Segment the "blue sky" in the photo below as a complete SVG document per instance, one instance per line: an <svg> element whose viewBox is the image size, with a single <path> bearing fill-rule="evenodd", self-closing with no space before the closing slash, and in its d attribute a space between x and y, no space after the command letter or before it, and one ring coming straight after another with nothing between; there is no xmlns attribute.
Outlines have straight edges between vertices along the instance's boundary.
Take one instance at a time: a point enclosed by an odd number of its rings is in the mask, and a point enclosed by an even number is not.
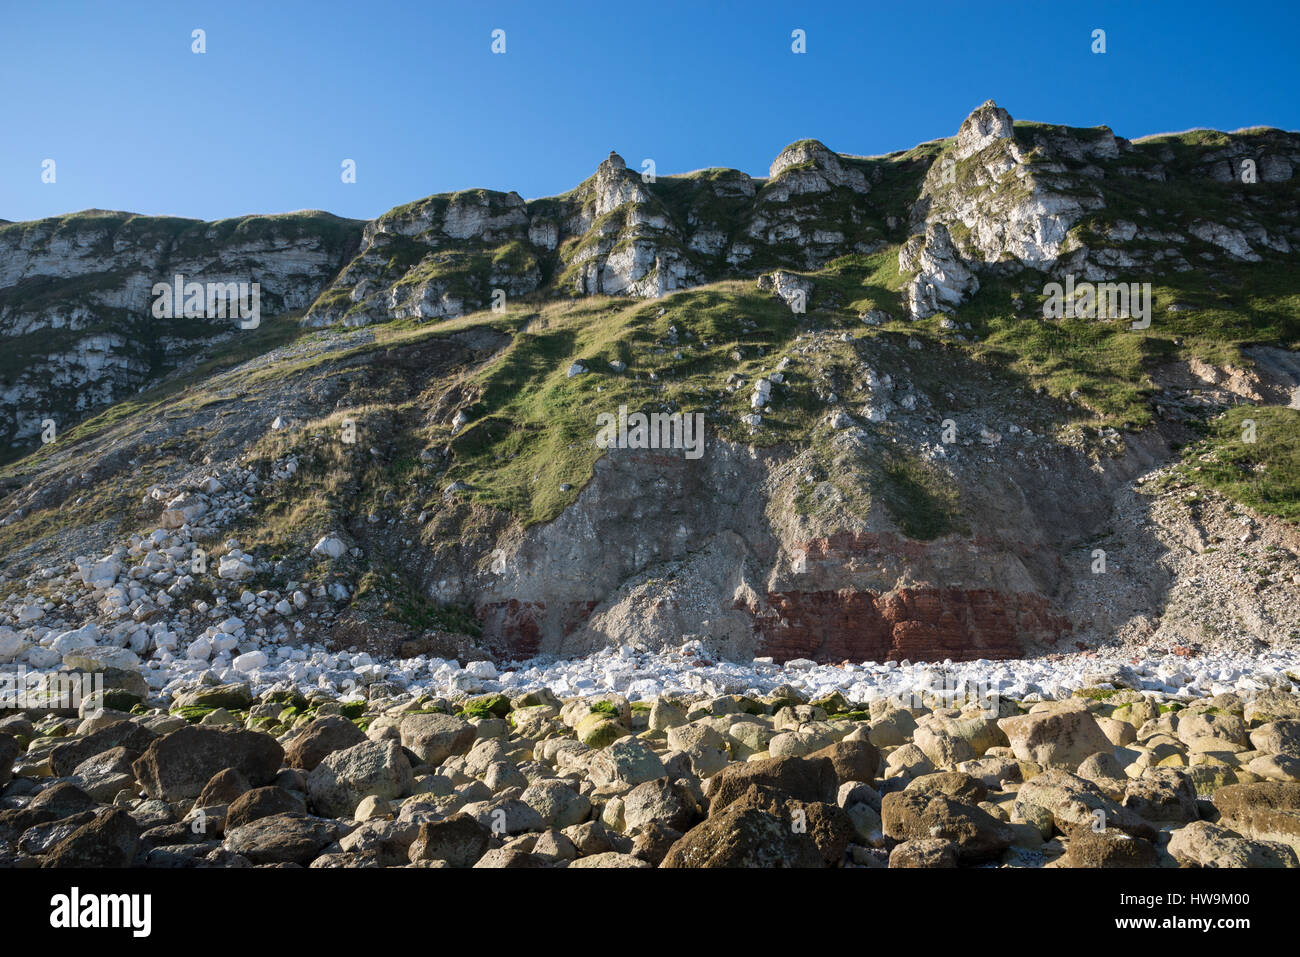
<svg viewBox="0 0 1300 957"><path fill-rule="evenodd" d="M0 17L0 218L23 220L94 207L205 218L316 207L363 219L427 194L478 186L542 197L576 186L614 148L634 167L652 157L660 174L726 165L761 176L784 144L812 136L841 152L874 155L954 133L968 111L991 96L1018 118L1087 126L1105 123L1127 137L1194 127L1300 126L1300 3L1142 0L1109 3L1033 2L630 3L229 0L218 2L4 2ZM206 30L206 54L191 53L191 30ZM1091 32L1106 30L1107 53L1091 53ZM344 159L357 161L357 183L340 182ZM491 32L506 30L506 54L491 53ZM791 52L793 29L806 30L807 53ZM55 159L56 182L40 182L44 159Z"/></svg>

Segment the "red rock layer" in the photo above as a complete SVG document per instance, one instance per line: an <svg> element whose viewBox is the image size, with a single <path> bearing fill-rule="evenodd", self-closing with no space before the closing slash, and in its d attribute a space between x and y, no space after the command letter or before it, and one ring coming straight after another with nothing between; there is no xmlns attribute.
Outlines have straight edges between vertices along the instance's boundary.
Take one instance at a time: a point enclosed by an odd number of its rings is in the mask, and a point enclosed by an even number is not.
<svg viewBox="0 0 1300 957"><path fill-rule="evenodd" d="M1054 642L1072 627L1066 618L1053 613L1047 599L1032 593L1011 594L987 589L906 588L881 595L861 590L769 593L764 607L748 609L754 614L759 655L770 655L779 662L797 657L821 661L909 660L958 660L1010 658L1022 656L1026 641Z"/></svg>
<svg viewBox="0 0 1300 957"><path fill-rule="evenodd" d="M489 651L499 659L519 659L534 656L541 650L541 629L538 620L547 616L547 603L512 600L504 602L491 602L478 605L475 610ZM587 620L598 601L568 602L558 613L563 616L565 635L569 634Z"/></svg>

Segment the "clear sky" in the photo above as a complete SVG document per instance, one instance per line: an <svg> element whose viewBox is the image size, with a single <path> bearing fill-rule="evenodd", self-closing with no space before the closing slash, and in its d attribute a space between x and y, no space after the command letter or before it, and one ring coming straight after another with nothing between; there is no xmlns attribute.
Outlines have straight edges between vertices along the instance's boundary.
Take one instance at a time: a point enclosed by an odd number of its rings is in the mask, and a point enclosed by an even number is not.
<svg viewBox="0 0 1300 957"><path fill-rule="evenodd" d="M969 110L992 97L1015 117L1080 126L1106 124L1127 138L1194 127L1300 126L1300 1L1169 0L1000 2L671 2L451 2L387 0L124 0L0 2L0 219L30 219L94 207L209 219L314 207L362 219L431 193L474 187L514 190L528 198L564 192L590 174L611 148L635 167L652 157L660 174L725 165L763 176L782 146L812 136L841 152L874 155L954 133ZM1106 30L1106 53L1091 53L1094 29ZM806 31L806 54L791 52L794 29ZM206 30L206 54L192 53L194 29ZM356 161L356 183L341 182L343 160ZM505 30L506 53L491 52L494 29ZM41 182L45 159L55 160L55 183Z"/></svg>

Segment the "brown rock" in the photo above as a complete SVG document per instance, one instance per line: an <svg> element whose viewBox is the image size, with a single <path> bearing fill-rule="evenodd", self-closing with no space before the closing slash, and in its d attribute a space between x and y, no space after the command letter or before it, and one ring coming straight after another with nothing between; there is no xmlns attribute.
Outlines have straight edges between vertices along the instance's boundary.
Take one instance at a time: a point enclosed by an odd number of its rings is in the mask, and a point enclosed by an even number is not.
<svg viewBox="0 0 1300 957"><path fill-rule="evenodd" d="M143 725L124 720L108 725L89 734L73 739L69 743L57 746L50 752L50 768L55 776L62 777L72 774L77 766L92 756L117 747L124 747L137 752L144 752L158 736Z"/></svg>
<svg viewBox="0 0 1300 957"><path fill-rule="evenodd" d="M808 868L825 866L822 856L810 835L793 831L788 823L769 813L753 808L728 808L699 824L673 845L660 866L666 868L686 867L697 868Z"/></svg>
<svg viewBox="0 0 1300 957"><path fill-rule="evenodd" d="M709 784L710 817L719 813L754 784L772 788L787 798L832 804L836 803L838 783L832 761L825 757L814 758L780 757L728 765L711 778Z"/></svg>
<svg viewBox="0 0 1300 957"><path fill-rule="evenodd" d="M905 841L895 846L889 855L888 866L892 868L956 868L958 864L958 847L953 841L938 838L921 838Z"/></svg>
<svg viewBox="0 0 1300 957"><path fill-rule="evenodd" d="M230 804L243 794L249 791L251 787L246 778L238 771L232 768L225 768L211 777L194 803L194 807L210 807Z"/></svg>
<svg viewBox="0 0 1300 957"><path fill-rule="evenodd" d="M934 796L919 792L903 791L885 795L882 799L881 815L882 825L887 836L902 841L939 837L957 844L959 860L963 863L977 863L996 858L1011 845L1014 838L1010 828L980 808L960 803L942 795Z"/></svg>
<svg viewBox="0 0 1300 957"><path fill-rule="evenodd" d="M43 862L42 867L103 868L122 868L130 866L134 859L139 843L140 831L137 824L124 809L114 807L105 811L90 822L83 825L55 846Z"/></svg>
<svg viewBox="0 0 1300 957"><path fill-rule="evenodd" d="M820 758L827 758L831 760L838 783L854 782L873 783L880 768L880 753L868 740L843 740L813 753L809 757L813 759Z"/></svg>
<svg viewBox="0 0 1300 957"><path fill-rule="evenodd" d="M960 802L973 805L985 800L989 791L982 782L968 774L957 771L943 771L920 776L909 782L904 790L934 795L943 795Z"/></svg>
<svg viewBox="0 0 1300 957"><path fill-rule="evenodd" d="M365 733L351 721L339 715L329 715L314 719L285 745L285 762L288 767L311 771L330 753L347 748L367 740Z"/></svg>
<svg viewBox="0 0 1300 957"><path fill-rule="evenodd" d="M262 818L278 814L297 813L302 815L306 811L305 800L281 788L273 786L267 786L248 790L231 802L225 820L225 828L229 830Z"/></svg>
<svg viewBox="0 0 1300 957"><path fill-rule="evenodd" d="M305 866L338 837L338 827L331 821L298 813L285 813L262 818L227 831L225 838L225 849L246 857L254 864L296 864Z"/></svg>
<svg viewBox="0 0 1300 957"><path fill-rule="evenodd" d="M1096 831L1088 827L1079 827L1070 832L1065 859L1067 866L1082 868L1150 868L1159 865L1155 848L1148 840L1133 837L1115 829Z"/></svg>
<svg viewBox="0 0 1300 957"><path fill-rule="evenodd" d="M466 868L474 866L488 850L492 834L491 830L469 815L457 814L443 821L420 824L418 835L409 850L409 860L413 862L424 860L443 860L453 867Z"/></svg>
<svg viewBox="0 0 1300 957"><path fill-rule="evenodd" d="M279 770L284 752L277 741L269 735L247 731L224 731L214 727L189 726L154 740L133 766L134 776L151 798L172 801L197 797L205 785L217 772L229 767L237 770L254 786L269 784Z"/></svg>

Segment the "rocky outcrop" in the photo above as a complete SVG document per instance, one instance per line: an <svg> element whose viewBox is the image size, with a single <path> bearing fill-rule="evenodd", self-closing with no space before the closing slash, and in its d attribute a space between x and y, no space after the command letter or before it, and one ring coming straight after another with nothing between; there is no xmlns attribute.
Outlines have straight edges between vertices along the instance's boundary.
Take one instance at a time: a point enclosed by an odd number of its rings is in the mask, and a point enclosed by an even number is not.
<svg viewBox="0 0 1300 957"><path fill-rule="evenodd" d="M24 448L50 418L60 432L91 412L135 392L170 371L206 355L241 333L237 318L158 318L153 311L155 283L172 283L176 274L201 283L259 283L261 319L307 308L350 254L362 224L315 211L278 216L254 216L211 223L92 210L62 217L0 226L0 339L11 359L0 374L0 403L16 413L0 422L0 449Z"/></svg>
<svg viewBox="0 0 1300 957"><path fill-rule="evenodd" d="M1013 273L1024 267L1045 271L1061 279L1067 272L1092 281L1127 277L1157 267L1188 271L1207 247L1238 262L1259 262L1261 248L1283 253L1291 247L1292 225L1280 223L1243 201L1227 223L1204 219L1197 210L1163 211L1159 227L1149 222L1150 212L1133 202L1134 181L1206 180L1241 185L1288 182L1300 160L1300 141L1281 130L1259 129L1207 136L1199 149L1176 151L1156 137L1133 143L1115 136L1108 127L1078 129L1040 124L1014 124L1009 113L989 99L966 118L951 145L930 167L911 213L910 237L899 250L899 270L912 277L904 291L908 310L915 319L950 312L978 290L978 272Z"/></svg>
<svg viewBox="0 0 1300 957"><path fill-rule="evenodd" d="M932 165L912 212L913 236L899 252L900 271L916 275L905 291L910 311L917 319L952 309L979 288L973 272L985 265L1008 262L1035 268L1048 268L1070 249L1069 232L1085 211L1105 206L1100 191L1084 177L1068 174L1061 159L1071 151L1082 157L1115 156L1115 139L1106 129L1098 139L1061 140L1039 136L1026 143L1018 140L1009 114L990 100L974 111L962 124L953 147Z"/></svg>

